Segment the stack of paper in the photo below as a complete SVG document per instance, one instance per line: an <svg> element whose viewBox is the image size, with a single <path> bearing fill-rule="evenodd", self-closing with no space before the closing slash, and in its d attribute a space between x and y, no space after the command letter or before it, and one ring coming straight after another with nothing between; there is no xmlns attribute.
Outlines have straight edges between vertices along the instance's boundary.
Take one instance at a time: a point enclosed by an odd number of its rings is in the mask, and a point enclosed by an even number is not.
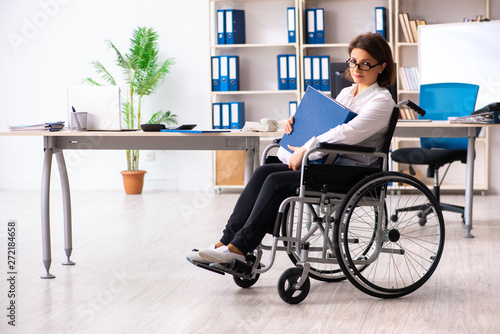
<svg viewBox="0 0 500 334"><path fill-rule="evenodd" d="M64 121L59 121L61 122L54 122L37 124L29 125L23 125L9 126L10 131L58 131L64 128Z"/></svg>

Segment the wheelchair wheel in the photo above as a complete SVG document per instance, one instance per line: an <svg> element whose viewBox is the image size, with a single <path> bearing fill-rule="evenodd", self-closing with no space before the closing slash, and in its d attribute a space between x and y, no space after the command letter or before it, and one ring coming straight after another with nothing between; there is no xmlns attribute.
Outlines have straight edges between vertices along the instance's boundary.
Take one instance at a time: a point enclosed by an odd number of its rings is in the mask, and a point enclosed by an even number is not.
<svg viewBox="0 0 500 334"><path fill-rule="evenodd" d="M296 288L296 284L299 280L302 273L302 269L296 267L287 269L280 277L278 284L278 293L282 300L289 304L297 304L303 301L307 296L309 292L310 288L310 283L309 276L299 289Z"/></svg>
<svg viewBox="0 0 500 334"><path fill-rule="evenodd" d="M249 288L255 284L259 278L260 276L258 273L255 278L250 278L250 279L237 276L233 276L233 281L234 279L235 284L242 288Z"/></svg>
<svg viewBox="0 0 500 334"><path fill-rule="evenodd" d="M426 282L436 269L443 251L445 234L444 221L440 207L431 191L420 181L405 174L394 172L382 172L371 176L358 183L347 195L337 211L334 232L334 242L339 264L350 281L360 290L372 296L383 298L394 298L406 295L416 290ZM420 226L418 212L401 210L410 206L422 206L430 209L425 226ZM382 214L373 215L372 211L377 211Z"/></svg>
<svg viewBox="0 0 500 334"><path fill-rule="evenodd" d="M233 279L236 285L242 288L249 288L255 284L258 280L260 278L260 274L254 274L256 275L251 277L245 276L239 276L233 275ZM253 255L247 255L246 258L246 263L251 266L253 267L256 261L256 257ZM261 268L261 264L259 263L257 267L259 269Z"/></svg>
<svg viewBox="0 0 500 334"><path fill-rule="evenodd" d="M314 221L318 218L314 207L310 204L305 204L304 211L302 219L303 223L301 229L301 237L310 234L306 241L309 243L309 252L308 261L311 266L309 270L309 276L314 279L327 282L337 282L347 279L335 258L335 251L332 243L332 249L324 249L324 235L321 230L317 229L314 225ZM292 202L287 210L286 220L281 227L281 236L297 236L297 231L298 207L297 203ZM288 256L295 265L300 259L300 253L298 253L294 244L292 244ZM328 222L329 240L331 240L331 236L333 232L333 222ZM288 243L284 241L286 247Z"/></svg>

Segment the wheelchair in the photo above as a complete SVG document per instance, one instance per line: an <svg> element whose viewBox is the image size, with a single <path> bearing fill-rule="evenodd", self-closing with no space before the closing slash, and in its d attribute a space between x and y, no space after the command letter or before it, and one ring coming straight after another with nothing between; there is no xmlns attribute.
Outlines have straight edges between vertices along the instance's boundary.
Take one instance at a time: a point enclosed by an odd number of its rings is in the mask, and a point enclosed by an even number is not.
<svg viewBox="0 0 500 334"><path fill-rule="evenodd" d="M419 180L409 175L397 172L387 171L389 147L400 110L394 108L384 148L381 153L370 147L321 143L304 155L301 172L301 180L297 196L287 198L280 206L275 223L271 245L262 244L250 254L246 254L246 263L236 260L229 264L194 264L217 273L233 275L235 283L242 288L248 288L256 283L260 275L270 270L274 263L277 251L285 251L294 265L282 274L278 282L278 293L282 300L290 304L300 303L306 298L310 290L310 278L326 282L336 282L348 279L356 288L369 295L381 298L396 298L414 292L429 279L437 267L443 251L445 236L444 220L439 204L431 191ZM309 155L319 150L330 155L345 154L377 157L380 161L380 168L364 166L360 167L310 163L308 159ZM408 206L416 207L420 206L429 212L425 226L419 224L419 211L400 210ZM262 161L269 160L268 153L280 144L276 142L264 150ZM265 250L270 252L269 261L265 264L261 263Z"/></svg>

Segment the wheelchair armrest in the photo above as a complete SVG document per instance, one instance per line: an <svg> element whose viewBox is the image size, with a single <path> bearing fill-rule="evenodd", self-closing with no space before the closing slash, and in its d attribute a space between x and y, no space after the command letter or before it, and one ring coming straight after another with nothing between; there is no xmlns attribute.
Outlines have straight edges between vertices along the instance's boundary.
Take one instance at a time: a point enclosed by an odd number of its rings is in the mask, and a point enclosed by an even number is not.
<svg viewBox="0 0 500 334"><path fill-rule="evenodd" d="M341 144L333 144L327 143L321 142L323 143L318 143L316 146L317 149L324 150L346 151L353 151L363 153L373 153L377 150L373 147L355 145Z"/></svg>
<svg viewBox="0 0 500 334"><path fill-rule="evenodd" d="M274 148L279 148L280 145L279 144L281 140L281 138L275 138L272 143L265 147L261 157L261 164L265 164L269 157L269 152ZM279 161L277 157L273 160L276 160L278 163Z"/></svg>

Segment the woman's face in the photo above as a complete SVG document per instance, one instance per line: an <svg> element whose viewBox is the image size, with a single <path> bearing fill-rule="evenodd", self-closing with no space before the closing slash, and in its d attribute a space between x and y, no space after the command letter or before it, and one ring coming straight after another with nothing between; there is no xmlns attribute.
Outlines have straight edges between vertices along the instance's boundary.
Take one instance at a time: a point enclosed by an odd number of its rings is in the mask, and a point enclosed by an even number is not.
<svg viewBox="0 0 500 334"><path fill-rule="evenodd" d="M386 63L379 64L368 52L362 49L358 48L354 48L351 52L350 58L351 64L350 71L351 76L354 82L364 89L370 86L377 81L378 75L382 72L386 65ZM364 64L365 69L371 67L370 69L364 71L360 69L360 66L355 66L354 63L359 64Z"/></svg>

